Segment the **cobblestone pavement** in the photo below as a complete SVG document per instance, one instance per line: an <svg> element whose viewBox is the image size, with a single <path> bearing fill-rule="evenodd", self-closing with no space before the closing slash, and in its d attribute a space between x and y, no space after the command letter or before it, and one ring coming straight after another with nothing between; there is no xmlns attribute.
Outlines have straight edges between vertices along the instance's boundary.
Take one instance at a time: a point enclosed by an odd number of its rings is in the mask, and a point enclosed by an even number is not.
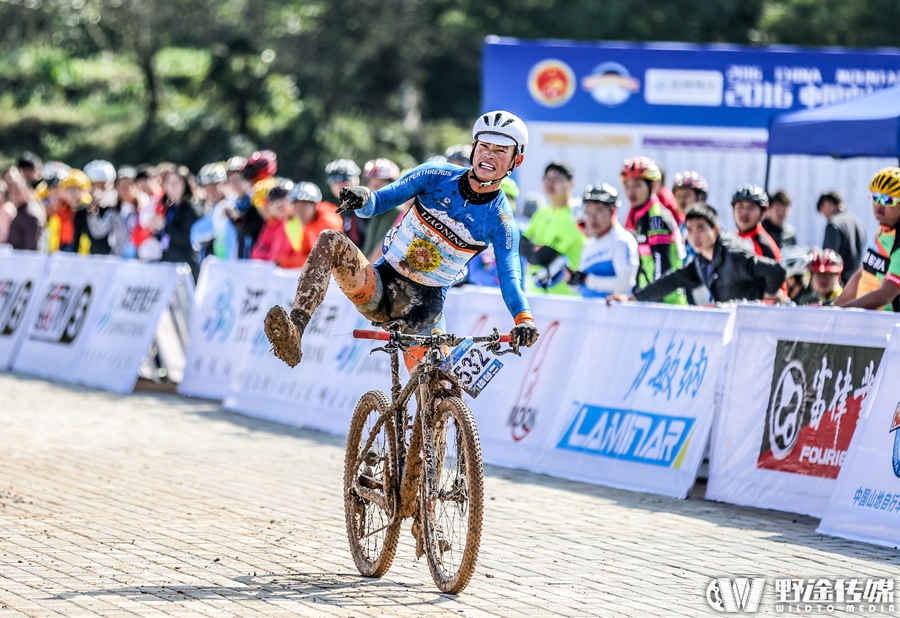
<svg viewBox="0 0 900 618"><path fill-rule="evenodd" d="M487 468L484 536L476 574L468 589L457 597L437 593L424 561L416 561L407 525L392 570L382 580L366 580L357 575L347 547L341 493L343 439L226 413L213 402L149 393L122 396L0 373L0 616L545 616L716 616L704 599L711 576L754 575L898 577L898 552L815 534L815 519L707 502L697 497L683 501L597 487L502 468ZM763 602L764 613L775 614L770 584Z"/></svg>

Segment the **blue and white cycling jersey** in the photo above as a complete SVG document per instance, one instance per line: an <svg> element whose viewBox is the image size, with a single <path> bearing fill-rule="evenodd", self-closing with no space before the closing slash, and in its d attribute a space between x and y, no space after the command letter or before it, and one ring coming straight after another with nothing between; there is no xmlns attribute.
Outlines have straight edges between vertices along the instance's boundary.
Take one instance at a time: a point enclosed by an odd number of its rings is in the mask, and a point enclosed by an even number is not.
<svg viewBox="0 0 900 618"><path fill-rule="evenodd" d="M635 285L639 266L638 245L633 235L615 221L609 231L602 237L589 239L582 248L580 270L587 275L580 291L583 297L602 298L614 293L630 294Z"/></svg>
<svg viewBox="0 0 900 618"><path fill-rule="evenodd" d="M415 203L396 228L380 262L385 261L406 278L423 285L446 288L454 284L469 261L490 245L494 247L502 296L512 316L531 311L523 292L521 264L518 252L520 234L507 198L501 191L485 196L486 203L477 203L482 195L473 194L471 200L464 199L460 186L468 181L465 177L468 169L456 165L427 163L416 167L396 182L374 192L365 206L355 212L361 217L368 218L384 212L415 198Z"/></svg>

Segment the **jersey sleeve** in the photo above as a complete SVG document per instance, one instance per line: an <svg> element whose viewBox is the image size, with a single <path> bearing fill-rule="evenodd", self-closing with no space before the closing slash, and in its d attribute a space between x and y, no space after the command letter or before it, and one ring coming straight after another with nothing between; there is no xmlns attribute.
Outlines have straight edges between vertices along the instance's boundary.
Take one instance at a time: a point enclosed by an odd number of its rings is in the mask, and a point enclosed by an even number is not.
<svg viewBox="0 0 900 618"><path fill-rule="evenodd" d="M890 257L890 261L884 277L884 282L889 282L899 287L900 287L900 243L895 237L894 244Z"/></svg>
<svg viewBox="0 0 900 618"><path fill-rule="evenodd" d="M636 279L639 266L637 245L635 241L623 239L616 240L613 256L613 262L614 276L609 277L587 274L584 285L595 292L606 293L626 293L631 291L636 284Z"/></svg>
<svg viewBox="0 0 900 618"><path fill-rule="evenodd" d="M524 320L533 319L530 311L530 307L524 292L522 277L522 267L518 249L520 238L518 227L511 213L499 207L496 223L492 226L489 237L495 253L498 275L502 296L509 311L518 323Z"/></svg>
<svg viewBox="0 0 900 618"><path fill-rule="evenodd" d="M381 214L401 205L416 196L426 192L430 180L435 173L435 169L426 163L415 168L398 180L372 193L368 201L364 207L356 211L357 215L363 218L369 218Z"/></svg>

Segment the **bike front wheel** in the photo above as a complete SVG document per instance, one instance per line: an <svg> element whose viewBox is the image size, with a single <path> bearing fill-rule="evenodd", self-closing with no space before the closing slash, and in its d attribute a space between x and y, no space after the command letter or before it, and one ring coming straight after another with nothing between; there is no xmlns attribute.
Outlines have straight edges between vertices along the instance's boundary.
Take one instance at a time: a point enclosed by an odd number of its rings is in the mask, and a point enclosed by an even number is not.
<svg viewBox="0 0 900 618"><path fill-rule="evenodd" d="M398 466L396 450L396 436L394 415L387 397L379 391L370 391L363 395L358 403L352 419L345 455L344 486L345 512L349 544L354 561L360 573L367 577L381 577L389 569L396 552L402 519L396 517L396 497L398 482Z"/></svg>
<svg viewBox="0 0 900 618"><path fill-rule="evenodd" d="M483 467L480 445L472 413L462 399L454 396L440 401L427 423L426 433L427 444L420 507L423 524L424 545L431 574L438 588L445 593L457 594L465 588L473 576L478 555L482 528L483 504Z"/></svg>

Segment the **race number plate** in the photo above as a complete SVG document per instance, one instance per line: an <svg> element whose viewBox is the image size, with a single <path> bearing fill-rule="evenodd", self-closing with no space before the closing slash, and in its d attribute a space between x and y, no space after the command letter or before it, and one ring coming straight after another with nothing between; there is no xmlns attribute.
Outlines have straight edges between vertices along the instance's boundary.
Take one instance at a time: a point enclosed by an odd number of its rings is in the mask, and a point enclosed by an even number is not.
<svg viewBox="0 0 900 618"><path fill-rule="evenodd" d="M454 349L441 365L440 369L456 378L464 391L474 398L483 390L504 365L498 360L493 358L470 340L466 340Z"/></svg>

